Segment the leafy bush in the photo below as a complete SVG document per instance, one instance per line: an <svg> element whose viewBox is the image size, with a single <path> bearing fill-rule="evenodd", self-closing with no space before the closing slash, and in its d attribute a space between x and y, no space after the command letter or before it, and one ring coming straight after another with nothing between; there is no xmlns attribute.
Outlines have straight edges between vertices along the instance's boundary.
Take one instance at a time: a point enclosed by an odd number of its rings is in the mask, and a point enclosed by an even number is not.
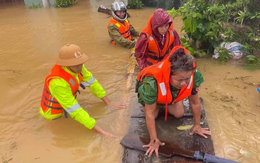
<svg viewBox="0 0 260 163"><path fill-rule="evenodd" d="M252 55L248 55L247 58L247 68L252 70L255 69L260 69L260 58L255 57L257 56Z"/></svg>
<svg viewBox="0 0 260 163"><path fill-rule="evenodd" d="M182 16L183 24L182 30L186 30L185 31L189 38L193 39L198 47L198 48L203 49L208 53L213 53L215 47L218 46L219 42L219 34L225 30L222 27L224 22L227 22L229 16L225 14L225 7L223 6L219 6L210 2L210 0L190 0L182 7L179 10Z"/></svg>
<svg viewBox="0 0 260 163"><path fill-rule="evenodd" d="M139 9L144 7L144 5L141 0L129 0L129 2L127 6L127 8L132 9Z"/></svg>
<svg viewBox="0 0 260 163"><path fill-rule="evenodd" d="M180 41L181 39L181 45L187 49L190 53L191 54L195 56L203 57L207 55L203 50L194 50L191 46L187 37L187 35L183 35L185 36L181 36Z"/></svg>
<svg viewBox="0 0 260 163"><path fill-rule="evenodd" d="M34 9L41 8L43 6L41 5L43 4L39 3L36 5L33 1L31 6L29 6L29 9Z"/></svg>
<svg viewBox="0 0 260 163"><path fill-rule="evenodd" d="M60 7L58 8L65 7L69 7L73 5L73 4L77 2L77 0L56 0L56 7Z"/></svg>
<svg viewBox="0 0 260 163"><path fill-rule="evenodd" d="M255 50L260 50L260 14L259 10L260 6L259 0L188 0L188 2L182 7L177 10L171 9L173 10L168 11L169 15L173 17L173 18L178 15L182 16L183 25L182 29L186 32L188 41L190 38L196 42L196 46L195 48L199 49L198 52L194 52L194 55L205 56L201 54L201 49L208 54L212 54L214 49L220 52L220 60L223 61L229 58L228 52L220 48L219 45L222 42L232 42L236 41L244 45L243 48L247 50L247 54L252 55ZM260 64L257 58L253 59L251 55L251 57L246 58L251 61L247 63L252 65L252 60L254 60L254 64ZM184 41L182 39L182 44Z"/></svg>

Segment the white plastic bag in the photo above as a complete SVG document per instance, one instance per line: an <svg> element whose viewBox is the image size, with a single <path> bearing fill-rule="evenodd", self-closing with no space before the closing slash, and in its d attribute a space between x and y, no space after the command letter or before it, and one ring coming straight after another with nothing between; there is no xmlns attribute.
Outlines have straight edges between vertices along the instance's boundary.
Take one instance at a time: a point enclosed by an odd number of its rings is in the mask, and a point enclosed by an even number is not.
<svg viewBox="0 0 260 163"><path fill-rule="evenodd" d="M222 42L220 45L220 47L227 49L229 53L232 57L234 59L238 59L242 58L242 56L246 55L246 51L244 51L241 49L243 46L243 45L237 42ZM217 59L219 56L219 54L217 50L215 48L214 53L214 55L212 57Z"/></svg>

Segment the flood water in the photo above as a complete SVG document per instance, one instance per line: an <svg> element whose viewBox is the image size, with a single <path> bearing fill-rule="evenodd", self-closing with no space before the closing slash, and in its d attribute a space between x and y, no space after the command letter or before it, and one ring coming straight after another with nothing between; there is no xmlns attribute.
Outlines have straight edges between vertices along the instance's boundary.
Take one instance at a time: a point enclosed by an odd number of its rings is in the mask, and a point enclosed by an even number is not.
<svg viewBox="0 0 260 163"><path fill-rule="evenodd" d="M74 7L59 9L53 8L25 9L23 5L0 7L0 61L1 88L0 109L0 155L4 162L13 163L54 163L59 162L70 163L75 162L80 163L93 162L97 163L106 162L110 163L121 162L123 149L119 143L128 130L128 123L130 119L131 107L124 110L114 110L105 106L102 101L96 98L88 91L81 91L78 100L81 105L97 122L102 128L118 136L117 138L105 138L93 131L89 130L70 118L53 121L46 121L39 113L40 101L45 77L54 64L58 56L59 48L68 43L78 44L90 58L85 65L94 75L105 89L111 101L118 102L123 101L129 106L136 102L134 89L126 90L126 83L125 78L130 50L111 45L109 39L106 28L109 17L105 14L97 12L98 7L102 4L109 7L114 0L80 0ZM224 65L210 59L197 59L199 69L203 74L205 81L202 86L200 95L203 99L209 125L211 129L216 155L244 163L260 163L260 95L256 90L260 83L260 70L252 71L247 70L236 61L232 61ZM140 10L128 10L131 16L130 21L139 32L145 27L147 19L154 12L153 7ZM174 27L179 33L182 24L179 18L174 20ZM248 154L240 154L241 149L245 150Z"/></svg>

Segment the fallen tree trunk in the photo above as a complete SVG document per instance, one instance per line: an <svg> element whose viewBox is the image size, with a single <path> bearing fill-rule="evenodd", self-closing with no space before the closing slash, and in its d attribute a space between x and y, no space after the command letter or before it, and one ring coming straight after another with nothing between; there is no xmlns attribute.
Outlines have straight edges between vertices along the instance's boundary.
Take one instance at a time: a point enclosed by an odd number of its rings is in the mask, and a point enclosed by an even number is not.
<svg viewBox="0 0 260 163"><path fill-rule="evenodd" d="M100 7L99 5L98 12L101 12L109 15L112 16L111 10L102 5ZM127 18L131 17L130 16L128 12L127 14Z"/></svg>

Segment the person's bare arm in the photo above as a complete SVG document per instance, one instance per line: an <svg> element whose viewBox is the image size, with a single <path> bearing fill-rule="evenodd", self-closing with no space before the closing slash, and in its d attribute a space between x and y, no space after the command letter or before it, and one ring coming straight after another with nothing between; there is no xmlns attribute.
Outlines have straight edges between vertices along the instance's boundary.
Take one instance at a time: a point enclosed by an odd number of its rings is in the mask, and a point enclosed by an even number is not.
<svg viewBox="0 0 260 163"><path fill-rule="evenodd" d="M110 102L109 98L106 96L100 99L108 106L114 107L118 109L124 109L126 106L126 104L121 102L122 103L114 103Z"/></svg>
<svg viewBox="0 0 260 163"><path fill-rule="evenodd" d="M155 124L155 119L158 113L157 107L156 109L157 104L155 103L151 105L145 104L145 108L146 122L147 126L150 136L150 143L148 144L143 146L144 148L148 148L147 152L146 150L146 155L147 155L151 156L155 150L155 152L157 157L158 157L158 154L159 146L165 145L157 138L157 134Z"/></svg>
<svg viewBox="0 0 260 163"><path fill-rule="evenodd" d="M155 115L156 113L156 103L155 103L151 105L145 104L145 105L144 109L146 117L146 122L148 130L150 135L150 139L153 140L157 139L157 134L155 126L155 119L157 115Z"/></svg>
<svg viewBox="0 0 260 163"><path fill-rule="evenodd" d="M205 138L207 138L206 134L207 135L211 135L211 133L208 128L203 128L200 126L200 122L201 108L200 102L198 94L194 95L190 95L189 97L189 100L193 114L194 120L195 123L193 128L191 132L190 131L190 135L194 135L192 134L196 133L201 136Z"/></svg>
<svg viewBox="0 0 260 163"><path fill-rule="evenodd" d="M201 108L198 94L194 95L190 95L189 97L189 100L193 114L195 125L200 125L200 120Z"/></svg>
<svg viewBox="0 0 260 163"><path fill-rule="evenodd" d="M102 129L96 124L95 125L92 129L105 136L111 137L115 137L115 136L107 132L106 132Z"/></svg>

